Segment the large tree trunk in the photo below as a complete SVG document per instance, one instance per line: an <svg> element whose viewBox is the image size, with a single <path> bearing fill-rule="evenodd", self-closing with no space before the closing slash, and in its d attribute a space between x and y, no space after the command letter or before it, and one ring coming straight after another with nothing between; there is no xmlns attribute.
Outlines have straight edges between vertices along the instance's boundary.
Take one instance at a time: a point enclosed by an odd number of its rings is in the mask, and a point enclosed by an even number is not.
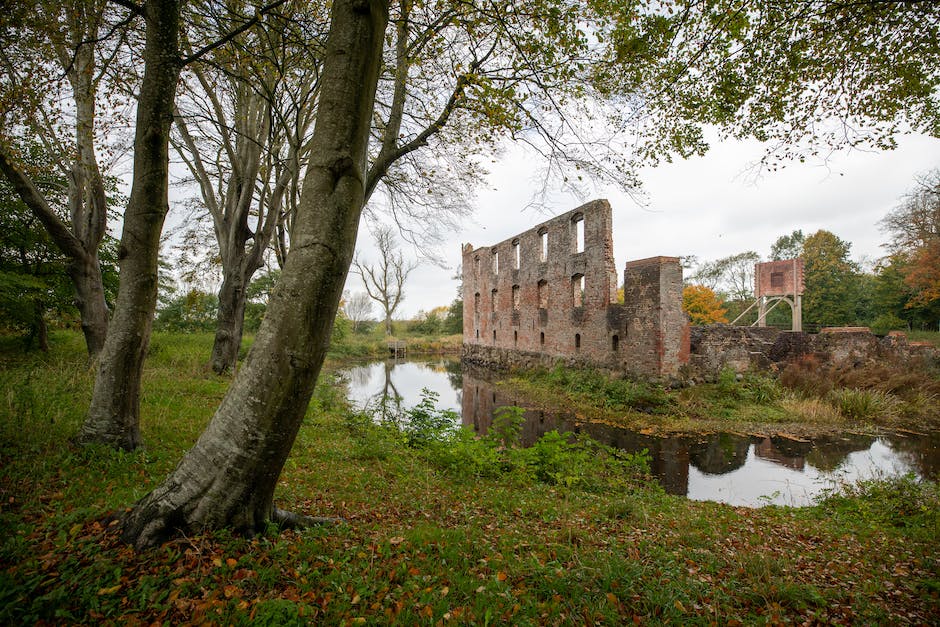
<svg viewBox="0 0 940 627"><path fill-rule="evenodd" d="M96 252L80 258L73 258L68 265L68 273L72 281L75 292L75 304L79 311L81 320L81 325L90 359L95 360L103 348L107 335L109 323L109 311L106 302L98 256Z"/></svg>
<svg viewBox="0 0 940 627"><path fill-rule="evenodd" d="M273 491L307 408L328 345L331 329L353 254L364 195L365 158L387 16L387 4L380 0L337 0L333 3L331 28L325 58L320 105L300 207L282 277L270 299L267 314L250 353L205 432L172 473L157 489L140 501L123 520L123 539L139 547L157 544L178 531L195 532L207 528L228 527L240 532L255 533L273 516Z"/></svg>
<svg viewBox="0 0 940 627"><path fill-rule="evenodd" d="M223 271L223 281L218 296L219 300L216 330L211 359L212 369L219 375L235 368L242 338L246 303L248 277L255 271L246 272L245 260L229 271Z"/></svg>
<svg viewBox="0 0 940 627"><path fill-rule="evenodd" d="M139 425L139 397L142 368L150 336L157 291L157 267L159 240L168 207L168 141L176 87L180 71L178 48L179 24L179 4L177 0L144 3L146 24L145 71L139 96L134 151L134 175L119 252L120 268L120 284L114 316L101 354L89 413L76 439L83 443L100 443L132 451L141 444Z"/></svg>

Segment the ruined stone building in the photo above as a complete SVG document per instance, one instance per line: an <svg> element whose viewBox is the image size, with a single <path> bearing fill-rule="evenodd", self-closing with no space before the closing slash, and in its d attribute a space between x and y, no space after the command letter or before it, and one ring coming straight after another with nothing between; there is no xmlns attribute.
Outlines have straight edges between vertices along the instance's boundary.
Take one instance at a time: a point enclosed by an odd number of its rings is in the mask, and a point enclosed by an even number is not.
<svg viewBox="0 0 940 627"><path fill-rule="evenodd" d="M682 270L677 257L656 257L628 262L624 271L624 302L617 302L618 280L613 255L611 207L606 200L595 200L496 244L474 249L469 243L463 246L464 356L468 361L497 366L549 365L556 362L595 365L640 376L674 377L689 358L689 323L681 308Z"/></svg>

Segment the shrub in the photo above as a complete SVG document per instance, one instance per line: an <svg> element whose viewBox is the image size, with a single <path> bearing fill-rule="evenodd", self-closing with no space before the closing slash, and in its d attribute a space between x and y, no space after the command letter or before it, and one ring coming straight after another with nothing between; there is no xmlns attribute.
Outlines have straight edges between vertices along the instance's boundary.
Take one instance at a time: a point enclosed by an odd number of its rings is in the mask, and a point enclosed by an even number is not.
<svg viewBox="0 0 940 627"><path fill-rule="evenodd" d="M909 326L907 322L892 313L886 313L879 316L871 323L870 327L873 332L880 335L886 334L890 331L895 330L908 330Z"/></svg>
<svg viewBox="0 0 940 627"><path fill-rule="evenodd" d="M827 399L847 418L857 420L863 420L876 418L887 419L896 418L898 411L898 399L887 393L877 390L865 390L841 388L830 392Z"/></svg>

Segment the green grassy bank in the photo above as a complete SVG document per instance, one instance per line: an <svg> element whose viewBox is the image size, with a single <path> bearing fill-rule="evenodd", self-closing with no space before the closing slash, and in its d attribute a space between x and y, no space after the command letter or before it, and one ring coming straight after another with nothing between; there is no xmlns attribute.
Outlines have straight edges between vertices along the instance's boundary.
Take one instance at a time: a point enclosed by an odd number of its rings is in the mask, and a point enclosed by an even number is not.
<svg viewBox="0 0 940 627"><path fill-rule="evenodd" d="M781 433L810 436L818 433L847 430L873 432L883 429L940 430L940 369L902 365L870 364L839 368L823 368L810 357L792 364L775 376L759 373L736 374L730 370L722 371L714 382L674 389L644 382L618 378L598 371L559 368L515 373L499 384L547 407L567 407L585 419L639 429L665 432L688 431L723 431Z"/></svg>
<svg viewBox="0 0 940 627"><path fill-rule="evenodd" d="M807 509L768 507L756 510L689 501L663 494L644 474L644 458L621 455L586 442L573 443L550 437L526 453L504 446L515 434L510 414L495 437L484 442L444 429L447 416L427 406L412 411L408 428L349 412L336 385L321 381L281 480L277 505L312 515L342 517L345 524L243 539L221 532L179 539L142 554L120 544L107 514L120 513L160 481L200 433L224 393L228 380L213 376L205 365L209 342L186 336L155 336L145 373L142 418L146 450L129 454L69 445L89 400L91 382L79 335L55 334L50 354L20 354L5 344L0 351L0 624L58 623L379 624L762 624L797 623L920 624L935 622L940 614L940 492L937 485L904 479L864 484Z"/></svg>

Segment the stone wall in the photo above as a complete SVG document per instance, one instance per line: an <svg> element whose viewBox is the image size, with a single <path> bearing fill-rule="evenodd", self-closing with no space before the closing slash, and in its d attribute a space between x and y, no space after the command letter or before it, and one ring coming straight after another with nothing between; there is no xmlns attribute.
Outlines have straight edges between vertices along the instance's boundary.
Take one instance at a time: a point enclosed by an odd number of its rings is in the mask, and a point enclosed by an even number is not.
<svg viewBox="0 0 940 627"><path fill-rule="evenodd" d="M787 363L811 354L818 363L838 367L855 367L870 363L891 363L914 367L921 363L927 365L940 363L940 351L927 343L909 342L903 333L892 333L887 336L876 336L865 327L833 328L824 329L818 334L786 331L770 328L712 325L692 328L690 346L691 354L687 365L682 368L683 378L710 380L726 367L739 373L751 370L781 370Z"/></svg>
<svg viewBox="0 0 940 627"><path fill-rule="evenodd" d="M677 257L656 257L627 263L624 274L625 303L617 303L617 276L613 255L611 207L606 200L595 200L496 244L474 249L469 243L463 247L464 351L468 361L496 366L520 366L534 362L547 365L560 362L598 366L639 376L674 377L688 360L688 321L681 309L682 271Z"/></svg>

